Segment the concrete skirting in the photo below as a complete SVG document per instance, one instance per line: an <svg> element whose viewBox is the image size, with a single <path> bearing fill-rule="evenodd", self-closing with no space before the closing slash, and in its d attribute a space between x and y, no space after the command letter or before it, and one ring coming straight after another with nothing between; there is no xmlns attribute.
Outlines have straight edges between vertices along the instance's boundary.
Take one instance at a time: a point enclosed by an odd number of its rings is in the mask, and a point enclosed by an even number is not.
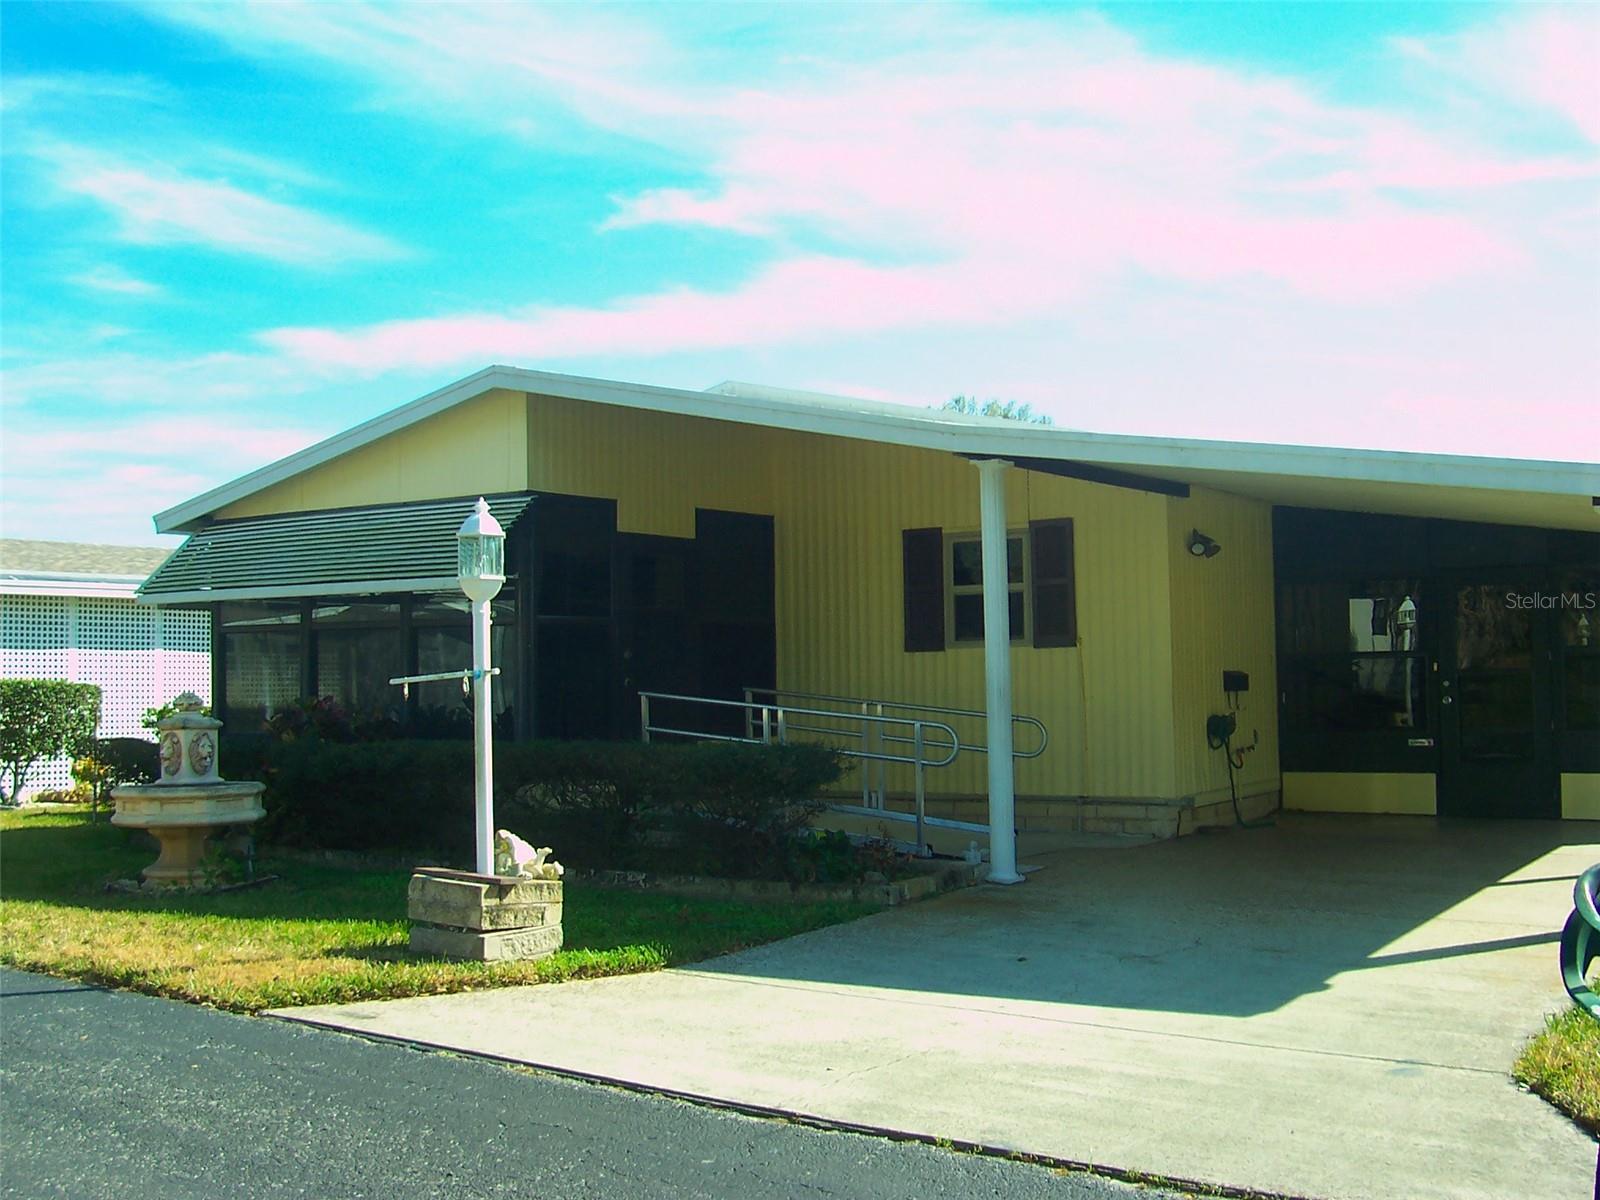
<svg viewBox="0 0 1600 1200"><path fill-rule="evenodd" d="M1024 846L1033 854L1083 846L1082 836L1128 839L1136 843L1184 836L1201 828L1234 825L1235 817L1231 796L1208 793L1203 797L1019 797L1016 801L1016 828ZM925 803L925 813L931 817L983 823L988 819L987 801L982 797L932 797ZM1246 822L1262 819L1280 807L1277 787L1239 796L1239 811ZM971 839L986 847L986 835L952 830L944 840L963 848ZM897 812L911 811L912 803L907 797L891 796L887 806ZM906 836L888 828L889 822L878 821L893 836ZM937 850L947 850L929 831ZM834 824L834 814L828 814L828 824Z"/></svg>

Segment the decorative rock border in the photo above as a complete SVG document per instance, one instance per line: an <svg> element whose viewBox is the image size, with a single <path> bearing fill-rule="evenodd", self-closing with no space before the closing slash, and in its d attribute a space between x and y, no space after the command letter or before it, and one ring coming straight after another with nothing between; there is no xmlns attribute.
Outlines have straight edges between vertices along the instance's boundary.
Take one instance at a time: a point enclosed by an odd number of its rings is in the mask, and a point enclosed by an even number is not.
<svg viewBox="0 0 1600 1200"><path fill-rule="evenodd" d="M813 902L846 901L863 902L892 907L981 883L988 876L988 865L941 861L917 869L913 877L891 881L832 884L793 884L781 881L734 880L711 877L652 875L645 872L614 870L576 871L569 869L567 878L595 886L657 892L670 895L770 902Z"/></svg>

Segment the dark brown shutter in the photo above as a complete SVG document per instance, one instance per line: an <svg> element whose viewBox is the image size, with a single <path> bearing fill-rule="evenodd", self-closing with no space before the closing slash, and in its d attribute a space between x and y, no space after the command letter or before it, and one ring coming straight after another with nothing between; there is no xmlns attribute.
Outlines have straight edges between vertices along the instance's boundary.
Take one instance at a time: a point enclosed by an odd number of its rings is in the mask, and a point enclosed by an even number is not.
<svg viewBox="0 0 1600 1200"><path fill-rule="evenodd" d="M1030 521L1034 631L1033 643L1035 647L1075 646L1077 640L1073 521L1069 519Z"/></svg>
<svg viewBox="0 0 1600 1200"><path fill-rule="evenodd" d="M940 528L903 530L904 648L907 652L942 651L945 645L943 534Z"/></svg>

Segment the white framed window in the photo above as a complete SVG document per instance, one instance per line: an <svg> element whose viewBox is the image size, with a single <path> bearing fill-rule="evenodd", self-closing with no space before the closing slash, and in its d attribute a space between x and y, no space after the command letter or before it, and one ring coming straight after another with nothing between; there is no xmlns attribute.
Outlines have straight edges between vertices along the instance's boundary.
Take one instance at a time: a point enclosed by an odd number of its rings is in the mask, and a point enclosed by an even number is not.
<svg viewBox="0 0 1600 1200"><path fill-rule="evenodd" d="M975 532L945 534L945 625L947 646L982 646L984 638L982 537ZM1007 571L1010 641L1014 644L1027 644L1032 626L1029 537L1026 529L1007 531Z"/></svg>

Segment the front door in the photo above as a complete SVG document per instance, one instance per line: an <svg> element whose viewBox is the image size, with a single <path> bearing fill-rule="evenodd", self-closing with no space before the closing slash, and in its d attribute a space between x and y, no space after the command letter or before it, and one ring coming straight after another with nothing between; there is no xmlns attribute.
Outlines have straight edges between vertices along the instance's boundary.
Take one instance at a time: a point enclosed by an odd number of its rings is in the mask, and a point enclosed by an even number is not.
<svg viewBox="0 0 1600 1200"><path fill-rule="evenodd" d="M1553 818L1560 817L1559 781L1554 757L1551 637L1548 614L1535 605L1535 588L1522 579L1458 580L1446 589L1441 655L1437 661L1440 745L1438 809L1441 816Z"/></svg>

